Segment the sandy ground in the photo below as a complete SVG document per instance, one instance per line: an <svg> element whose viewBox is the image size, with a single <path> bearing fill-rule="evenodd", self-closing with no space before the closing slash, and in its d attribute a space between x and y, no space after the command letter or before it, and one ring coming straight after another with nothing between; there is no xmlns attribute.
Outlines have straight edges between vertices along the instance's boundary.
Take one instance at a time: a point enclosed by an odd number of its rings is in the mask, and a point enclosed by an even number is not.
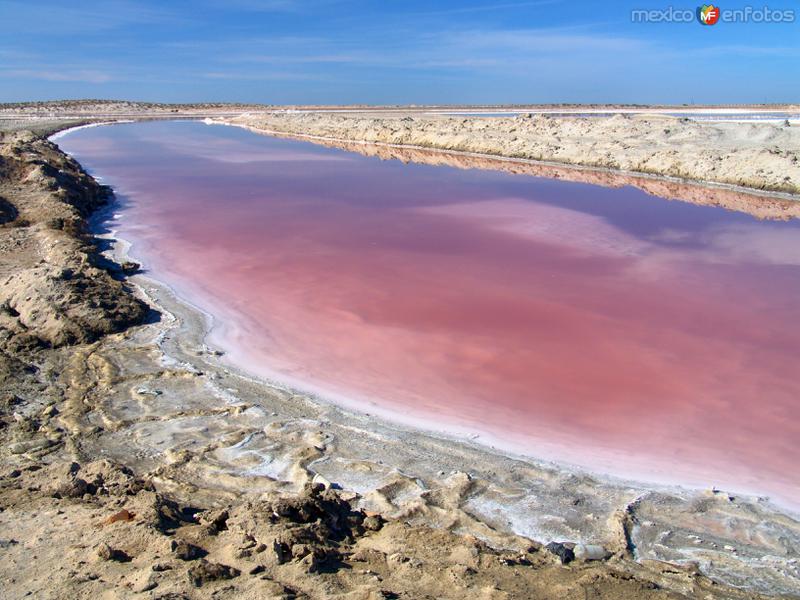
<svg viewBox="0 0 800 600"><path fill-rule="evenodd" d="M108 233L95 242L86 234L87 219L103 207L109 194L53 145L30 133L2 137L0 184L0 524L0 587L5 597L80 598L117 597L174 598L464 598L758 598L760 593L790 597L800 594L800 523L758 498L735 497L720 491L655 490L629 482L605 481L579 471L497 455L472 444L430 436L335 407L239 373L203 342L208 319L125 262L125 248ZM780 199L763 216L786 219ZM49 125L36 124L42 134L64 125L58 118Z"/></svg>

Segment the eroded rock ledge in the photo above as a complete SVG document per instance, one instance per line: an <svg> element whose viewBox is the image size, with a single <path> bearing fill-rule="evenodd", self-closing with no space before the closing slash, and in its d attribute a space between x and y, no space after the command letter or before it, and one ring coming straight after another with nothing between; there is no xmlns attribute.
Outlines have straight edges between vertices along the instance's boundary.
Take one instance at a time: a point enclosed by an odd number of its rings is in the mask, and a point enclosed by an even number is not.
<svg viewBox="0 0 800 600"><path fill-rule="evenodd" d="M94 180L73 160L60 152L54 144L25 132L5 135L0 147L0 190L8 217L0 234L0 351L11 352L95 341L101 336L119 331L142 320L147 310L106 268L99 268L97 250L86 231L86 218L110 199L111 191Z"/></svg>

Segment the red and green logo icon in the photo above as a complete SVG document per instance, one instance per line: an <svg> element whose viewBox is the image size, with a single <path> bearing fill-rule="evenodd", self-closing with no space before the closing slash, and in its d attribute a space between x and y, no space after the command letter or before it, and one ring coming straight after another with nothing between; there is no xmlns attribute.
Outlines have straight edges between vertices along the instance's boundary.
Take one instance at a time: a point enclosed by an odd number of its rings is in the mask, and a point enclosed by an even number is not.
<svg viewBox="0 0 800 600"><path fill-rule="evenodd" d="M716 24L720 16L720 9L712 4L706 5L705 4L697 9L697 18L700 23L704 25L712 25Z"/></svg>

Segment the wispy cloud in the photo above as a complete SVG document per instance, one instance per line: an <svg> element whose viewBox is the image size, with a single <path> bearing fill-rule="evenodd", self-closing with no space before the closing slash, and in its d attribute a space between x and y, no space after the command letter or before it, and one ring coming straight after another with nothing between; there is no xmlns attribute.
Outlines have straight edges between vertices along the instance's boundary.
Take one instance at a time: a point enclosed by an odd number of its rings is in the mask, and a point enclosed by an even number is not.
<svg viewBox="0 0 800 600"><path fill-rule="evenodd" d="M7 61L15 61L32 60L36 59L40 56L35 53L13 49L0 49L0 58Z"/></svg>
<svg viewBox="0 0 800 600"><path fill-rule="evenodd" d="M320 76L306 73L288 72L252 72L230 71L212 71L199 74L202 78L214 80L249 81L268 81L272 80L279 81L293 81L322 80Z"/></svg>
<svg viewBox="0 0 800 600"><path fill-rule="evenodd" d="M196 5L228 12L232 11L258 13L307 13L317 11L332 5L341 4L343 0L204 0L200 0Z"/></svg>
<svg viewBox="0 0 800 600"><path fill-rule="evenodd" d="M109 74L105 72L87 69L43 70L45 69L8 69L4 70L0 70L0 77L58 82L106 83L112 81L113 77Z"/></svg>
<svg viewBox="0 0 800 600"><path fill-rule="evenodd" d="M226 62L258 63L267 64L322 64L331 63L354 64L366 64L374 62L375 56L365 52L363 53L333 54L317 54L301 55L295 54L273 55L241 55L235 58L227 58Z"/></svg>
<svg viewBox="0 0 800 600"><path fill-rule="evenodd" d="M302 0L227 0L221 1L215 0L211 0L201 4L217 8L229 10L243 10L260 12L287 11L294 11L300 9L304 3Z"/></svg>
<svg viewBox="0 0 800 600"><path fill-rule="evenodd" d="M703 52L727 56L735 55L739 56L762 57L783 57L787 58L800 57L800 47L774 46L760 46L736 44L716 45L702 46Z"/></svg>
<svg viewBox="0 0 800 600"><path fill-rule="evenodd" d="M641 49L651 44L642 38L600 34L596 32L582 33L560 27L545 29L479 29L444 33L443 42L466 51L471 50L479 51L541 53L552 54L566 52L592 52L596 51L627 52Z"/></svg>
<svg viewBox="0 0 800 600"><path fill-rule="evenodd" d="M563 3L564 0L536 0L525 2L499 3L472 6L463 6L441 10L423 11L411 13L404 13L405 16L419 17L422 16L444 16L473 13L492 12L521 8L529 8Z"/></svg>
<svg viewBox="0 0 800 600"><path fill-rule="evenodd" d="M32 2L17 0L3 0L0 4L6 22L15 24L20 30L29 34L33 33L54 35L91 34L119 29L135 25L174 24L184 21L185 17L162 6L156 6L130 0L112 0L102 3L97 3L94 7L79 3L47 0L39 0Z"/></svg>
<svg viewBox="0 0 800 600"><path fill-rule="evenodd" d="M591 61L600 60L620 62L654 47L644 39L594 33L583 28L546 28L513 30L494 28L451 29L433 33L425 31L399 39L387 38L384 43L375 43L382 33L374 32L356 39L338 36L335 31L328 36L233 39L215 43L228 51L214 57L214 63L225 66L225 72L250 69L257 64L307 66L332 64L361 68L385 68L409 70L429 69L448 70L516 68L520 65L531 65L543 61ZM198 46L188 41L186 49L199 50Z"/></svg>

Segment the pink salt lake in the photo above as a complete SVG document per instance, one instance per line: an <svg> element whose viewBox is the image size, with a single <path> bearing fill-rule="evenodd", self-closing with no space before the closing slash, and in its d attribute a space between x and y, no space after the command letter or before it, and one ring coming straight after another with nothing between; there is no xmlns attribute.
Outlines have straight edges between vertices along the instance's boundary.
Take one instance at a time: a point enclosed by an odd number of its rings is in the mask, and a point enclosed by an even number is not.
<svg viewBox="0 0 800 600"><path fill-rule="evenodd" d="M505 451L575 464L615 476L763 494L796 508L800 492L800 228L797 222L767 222L738 213L655 198L633 188L614 189L496 172L386 162L312 144L260 136L240 129L187 122L160 122L82 129L57 140L60 146L115 189L120 201L113 227L150 274L215 318L210 340L247 371L308 390L348 406L433 430L469 436Z"/></svg>

